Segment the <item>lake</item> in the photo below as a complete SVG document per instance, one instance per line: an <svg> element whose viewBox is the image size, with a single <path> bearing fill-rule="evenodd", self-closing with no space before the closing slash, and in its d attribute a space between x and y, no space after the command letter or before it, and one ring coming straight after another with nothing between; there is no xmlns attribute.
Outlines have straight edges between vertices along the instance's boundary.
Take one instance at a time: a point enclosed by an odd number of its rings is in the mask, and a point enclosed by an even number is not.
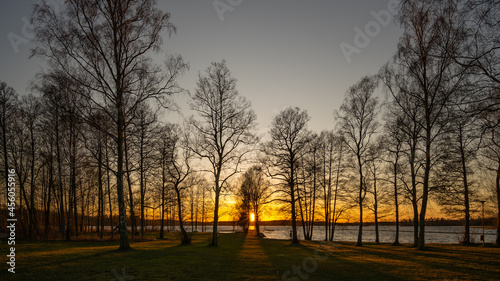
<svg viewBox="0 0 500 281"><path fill-rule="evenodd" d="M462 237L464 232L464 226L426 226L426 243L435 243L458 244ZM289 240L290 236L291 226L266 226L260 228L265 237L269 239ZM358 226L352 225L347 226L342 225L336 227L334 241L357 242ZM379 238L381 243L393 243L395 236L395 225L379 225ZM413 226L400 226L400 232L399 243L413 243ZM375 242L375 225L363 226L363 242ZM325 235L325 226L315 226L312 240L317 241L324 241ZM481 243L480 238L482 231L482 227L471 227L471 242L476 243ZM485 243L494 243L496 236L496 229L485 229ZM234 230L241 231L242 228L224 225L218 227L219 233L230 233ZM304 240L302 227L298 225L297 232L299 240ZM207 224L205 232L212 232L212 226ZM189 223L185 228L188 232L192 231ZM148 231L152 230L153 226L145 226ZM201 227L199 224L197 230L201 232ZM177 225L174 230L179 231L179 227ZM105 226L105 230L109 230L109 226ZM168 227L165 226L164 230L168 231ZM153 228L159 230L158 225Z"/></svg>
<svg viewBox="0 0 500 281"><path fill-rule="evenodd" d="M458 243L463 235L464 231L464 227L460 226L426 226L426 243ZM336 226L335 233L334 241L357 242L358 226L348 225L350 226ZM265 236L272 239L290 239L291 226L265 226L260 228ZM394 242L395 234L395 226L383 225L379 227L379 238L381 243L390 243ZM413 226L400 226L400 232L399 239L400 243L413 243ZM375 242L375 226L363 226L363 242ZM315 226L312 240L323 241L325 237L325 226ZM480 237L482 233L482 228L475 227L471 229L471 242L480 243ZM496 229L485 229L486 243L494 243L496 236ZM300 240L303 239L303 232L301 227L297 227L298 236Z"/></svg>

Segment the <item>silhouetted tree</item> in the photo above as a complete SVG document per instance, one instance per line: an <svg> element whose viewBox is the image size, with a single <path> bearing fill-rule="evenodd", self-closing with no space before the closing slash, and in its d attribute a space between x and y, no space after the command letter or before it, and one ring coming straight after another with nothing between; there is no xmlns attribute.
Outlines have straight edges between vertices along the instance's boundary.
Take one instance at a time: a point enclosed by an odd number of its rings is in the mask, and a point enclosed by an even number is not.
<svg viewBox="0 0 500 281"><path fill-rule="evenodd" d="M446 110L450 103L452 96L460 85L464 72L455 68L449 50L455 50L459 41L454 35L451 28L456 17L457 5L452 1L434 1L420 0L418 1L404 1L401 6L400 15L400 23L404 31L398 46L397 59L397 64L405 69L405 74L409 76L411 81L415 81L416 91L407 91L403 94L412 96L421 119L423 149L425 153L422 197L420 211L419 226L419 238L418 249L425 249L425 220L430 191L433 191L430 183L432 167L436 162L436 158L440 155L434 150L434 144L443 133L442 127L449 121Z"/></svg>
<svg viewBox="0 0 500 281"><path fill-rule="evenodd" d="M100 128L115 141L117 157L115 165L116 185L119 212L120 250L125 250L129 248L127 232L123 184L124 168L123 170L124 133L131 120L138 105L149 99L156 99L163 104L167 103L166 99L170 94L181 91L174 80L187 68L180 57L167 60L168 71L162 72L161 68L153 64L148 55L153 51L159 50L161 43L160 33L165 29L169 34L175 32L175 28L169 21L170 15L157 9L153 0L110 1L106 2L77 0L65 1L63 12L57 13L54 8L44 3L35 6L32 18L36 46L31 53L48 59L53 67L63 72L85 89L79 93L87 99L86 110L94 108L101 109L113 120L114 128ZM86 115L84 110L81 115Z"/></svg>
<svg viewBox="0 0 500 281"><path fill-rule="evenodd" d="M194 180L188 181L189 177L192 173L191 163L193 156L192 150L190 149L189 136L181 131L179 127L173 126L169 134L169 146L171 150L168 154L166 171L167 173L167 180L173 188L176 194L178 213L179 225L181 233L181 244L190 244L191 242L190 238L185 230L184 226L182 206L183 192L195 184Z"/></svg>
<svg viewBox="0 0 500 281"><path fill-rule="evenodd" d="M292 243L299 243L297 236L296 213L296 206L299 194L297 189L298 181L298 172L302 159L307 152L306 148L310 138L310 133L307 129L307 123L310 118L306 111L301 110L297 107L293 108L289 107L276 115L272 122L271 128L269 132L271 140L262 145L262 149L266 156L264 163L270 177L281 182L281 185L275 191L286 195L284 201L290 204L291 208L292 230Z"/></svg>
<svg viewBox="0 0 500 281"><path fill-rule="evenodd" d="M400 228L399 211L399 207L401 203L399 199L400 193L400 184L398 184L398 179L403 171L401 160L404 150L404 145L405 135L403 129L403 118L400 116L401 110L399 106L393 104L389 109L385 115L386 121L384 127L383 142L385 149L385 160L389 165L388 180L393 186L393 190L395 213L395 222L396 226L395 233L395 239L392 245L396 246L400 246L399 239ZM414 233L418 235L416 231Z"/></svg>
<svg viewBox="0 0 500 281"><path fill-rule="evenodd" d="M340 108L340 113L337 112L337 118L346 144L350 151L356 157L356 167L359 178L359 188L357 202L359 204L360 222L358 236L356 246L362 246L363 208L363 202L366 196L367 187L365 183L364 173L365 165L368 160L368 150L374 134L378 126L376 118L376 107L378 103L377 99L373 94L378 84L377 76L368 77L368 76L363 78L349 89L346 94L345 99Z"/></svg>
<svg viewBox="0 0 500 281"><path fill-rule="evenodd" d="M200 157L207 160L210 165L210 169L206 171L213 175L215 198L212 245L217 247L217 227L219 216L219 204L221 191L227 187L229 179L239 171L239 166L244 160L246 155L250 150L247 146L255 144L257 140L252 132L255 126L256 115L251 108L251 103L237 93L236 86L236 80L232 76L224 60L219 63L214 62L209 66L204 75L199 75L196 90L190 101L190 106L198 115L200 120L191 117L190 122L194 130L195 140L191 149Z"/></svg>
<svg viewBox="0 0 500 281"><path fill-rule="evenodd" d="M239 200L242 210L247 212L247 217L250 217L250 212L254 214L255 218L255 227L258 235L260 232L260 217L263 205L268 204L271 193L270 183L267 179L262 168L259 166L252 166L242 175L241 184L237 190L236 195Z"/></svg>
<svg viewBox="0 0 500 281"><path fill-rule="evenodd" d="M0 128L2 137L1 141L2 151L1 149L3 166L2 169L2 179L5 183L5 204L3 201L1 202L2 206L7 206L8 190L8 182L9 158L9 152L8 143L11 136L11 122L13 122L14 114L17 101L17 95L13 88L8 86L5 82L0 82ZM3 227L6 225L2 222L2 231L6 231Z"/></svg>

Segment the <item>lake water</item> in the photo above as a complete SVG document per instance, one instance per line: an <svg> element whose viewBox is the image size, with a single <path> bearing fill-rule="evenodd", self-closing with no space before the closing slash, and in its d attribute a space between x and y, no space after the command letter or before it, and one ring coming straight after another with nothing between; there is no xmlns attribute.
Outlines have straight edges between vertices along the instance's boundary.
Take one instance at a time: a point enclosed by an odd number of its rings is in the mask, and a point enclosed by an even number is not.
<svg viewBox="0 0 500 281"><path fill-rule="evenodd" d="M464 227L460 226L426 226L426 243L458 243L462 237L464 232ZM334 241L357 242L358 226L336 226ZM260 228L267 238L276 239L290 239L291 226L266 226ZM379 239L381 243L390 243L394 242L395 234L395 226L384 225L379 227ZM413 226L400 226L400 232L399 239L400 243L413 243ZM375 242L375 226L363 226L363 242ZM324 240L325 236L325 226L315 226L312 239L320 241ZM485 239L486 243L491 243L495 242L496 234L496 229L485 229ZM480 237L482 233L482 228L471 228L471 242L480 243ZM297 227L297 232L299 239L303 239L303 232L301 227Z"/></svg>
<svg viewBox="0 0 500 281"><path fill-rule="evenodd" d="M455 244L460 242L464 232L464 226L426 226L426 243L448 243ZM261 226L260 230L264 234L266 238L270 239L289 240L290 236L291 226ZM335 232L334 241L357 242L358 226L351 225L349 226L336 226ZM381 243L390 243L394 242L395 234L395 226L387 225L381 225L379 228L379 238ZM400 226L400 233L399 242L413 244L413 226ZM375 226L363 226L363 242L375 242ZM312 240L319 241L324 241L325 235L325 226L315 226ZM480 238L482 231L482 227L471 227L471 242L477 243L481 243ZM485 243L494 243L496 236L496 229L485 229ZM238 227L226 226L218 226L219 233L238 231L242 230ZM297 226L297 232L299 240L303 240L303 231L301 226ZM212 227L207 225L205 232L212 232ZM191 232L191 225L185 227L186 231ZM147 226L147 230L152 230L152 226ZM179 227L177 226L174 228L179 232ZM201 226L198 226L198 231L201 231ZM156 225L155 230L160 229ZM167 226L163 229L167 230ZM104 228L109 229L109 227Z"/></svg>

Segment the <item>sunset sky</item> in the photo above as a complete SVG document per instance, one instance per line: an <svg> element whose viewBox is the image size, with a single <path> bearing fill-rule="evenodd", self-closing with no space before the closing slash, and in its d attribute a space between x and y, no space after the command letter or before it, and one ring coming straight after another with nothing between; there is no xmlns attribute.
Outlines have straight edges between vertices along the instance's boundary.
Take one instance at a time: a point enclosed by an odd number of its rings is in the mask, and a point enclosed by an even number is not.
<svg viewBox="0 0 500 281"><path fill-rule="evenodd" d="M177 33L168 38L166 32L163 38L163 51L172 54L181 54L192 68L180 81L181 86L193 93L198 73L205 70L211 62L225 59L234 77L238 79L237 88L240 94L250 99L258 117L259 132L265 133L274 115L285 107L296 106L306 109L312 118L308 128L318 132L324 129L332 129L334 120L332 111L339 108L347 88L365 75L376 74L381 66L394 54L401 30L393 24L373 26L376 21L374 14L386 12L391 1L386 0L366 1L310 1L288 0L265 1L261 0L217 1L197 0L157 1L160 8L171 13L171 21L177 26ZM32 7L37 1L9 1L3 1L0 11L0 33L3 38L0 42L0 79L13 87L20 94L27 94L30 82L36 73L47 68L38 58L28 59L31 43L24 43L31 38L30 27L24 23L30 18ZM366 26L373 34L357 53L351 54L349 63L341 48L342 43L355 46L356 30L366 31ZM183 115L190 116L185 97L175 97ZM167 118L176 123L179 119L176 113L170 113ZM160 63L165 54L159 54L154 57ZM221 5L229 2L239 4L233 7ZM48 3L64 2L61 0L53 0Z"/></svg>
<svg viewBox="0 0 500 281"><path fill-rule="evenodd" d="M274 115L286 107L295 106L306 109L311 117L309 129L318 132L325 129L333 129L334 124L333 111L338 110L347 89L365 75L376 74L381 66L394 54L401 31L392 21L394 17L391 5L394 1L383 0L369 1L313 1L285 0L266 1L260 0L225 1L219 0L214 1L200 0L178 1L157 1L160 8L171 13L171 22L177 26L177 33L170 37L165 33L163 37L163 53L154 55L154 60L160 63L165 54L181 54L190 65L190 71L180 79L180 85L194 93L198 73L204 71L211 62L225 60L234 77L238 80L237 88L241 94L250 100L258 118L258 131L264 138ZM0 42L0 78L22 95L29 93L29 85L36 73L47 68L38 58L28 59L32 45L28 42L32 35L26 22L31 17L32 5L39 1L10 1L3 1L0 11L0 33L3 38ZM175 96L175 100L181 109L179 113L171 112L164 117L169 121L178 122L191 114L186 103L188 96ZM361 47L347 57L345 46ZM272 215L269 210L263 219L282 219L286 217ZM430 212L440 210L431 203ZM382 100L386 97L379 88L378 94ZM411 211L403 208L403 217ZM50 4L64 1L54 0Z"/></svg>

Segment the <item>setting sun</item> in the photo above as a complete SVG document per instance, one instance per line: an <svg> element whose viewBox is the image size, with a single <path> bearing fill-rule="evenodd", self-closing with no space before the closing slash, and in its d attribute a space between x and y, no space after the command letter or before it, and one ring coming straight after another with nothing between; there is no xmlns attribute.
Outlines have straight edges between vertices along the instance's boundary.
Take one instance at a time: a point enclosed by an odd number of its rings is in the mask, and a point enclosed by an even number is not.
<svg viewBox="0 0 500 281"><path fill-rule="evenodd" d="M250 215L250 219L251 221L255 221L255 216L252 212Z"/></svg>

